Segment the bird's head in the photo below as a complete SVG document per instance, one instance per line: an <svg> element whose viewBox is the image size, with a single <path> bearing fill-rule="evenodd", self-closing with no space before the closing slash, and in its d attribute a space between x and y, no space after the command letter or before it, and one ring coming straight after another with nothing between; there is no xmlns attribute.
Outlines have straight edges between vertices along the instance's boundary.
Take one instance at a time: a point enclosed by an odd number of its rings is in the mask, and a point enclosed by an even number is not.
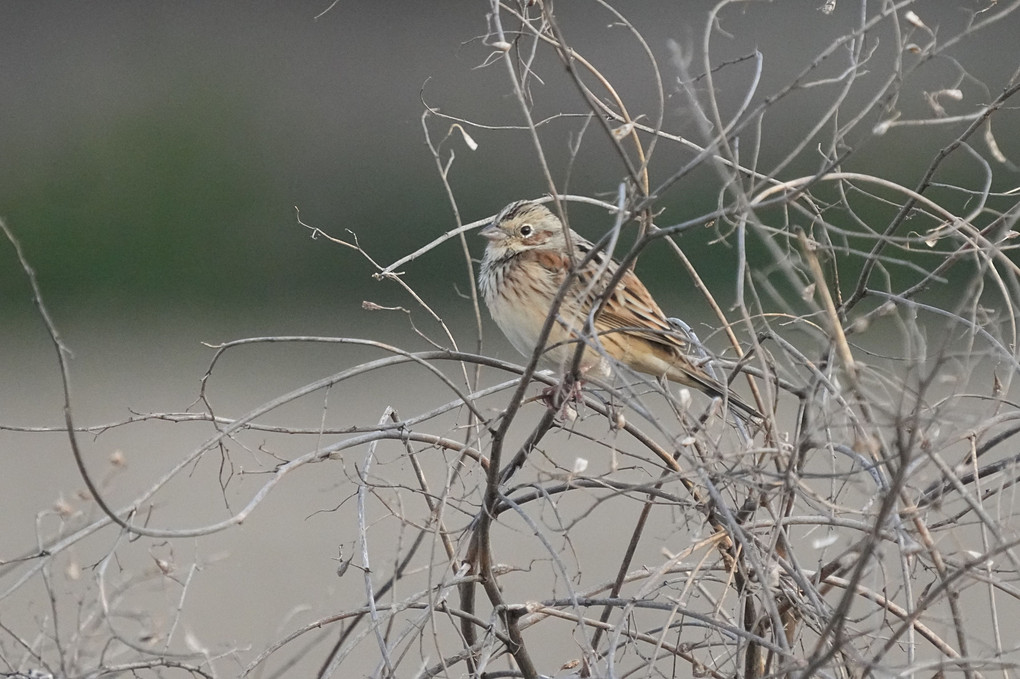
<svg viewBox="0 0 1020 679"><path fill-rule="evenodd" d="M491 257L512 256L528 250L564 250L566 246L561 221L543 205L527 201L518 201L507 206L498 213L491 224L480 231L480 235L489 240L487 252Z"/></svg>

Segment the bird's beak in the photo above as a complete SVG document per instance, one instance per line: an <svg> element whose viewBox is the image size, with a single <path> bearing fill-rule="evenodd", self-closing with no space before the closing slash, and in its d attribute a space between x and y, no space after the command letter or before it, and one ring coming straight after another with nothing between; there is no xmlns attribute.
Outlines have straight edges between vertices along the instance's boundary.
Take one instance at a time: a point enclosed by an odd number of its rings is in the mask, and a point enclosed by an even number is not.
<svg viewBox="0 0 1020 679"><path fill-rule="evenodd" d="M491 224L481 230L478 235L491 241L494 241L504 237L504 233L497 225Z"/></svg>

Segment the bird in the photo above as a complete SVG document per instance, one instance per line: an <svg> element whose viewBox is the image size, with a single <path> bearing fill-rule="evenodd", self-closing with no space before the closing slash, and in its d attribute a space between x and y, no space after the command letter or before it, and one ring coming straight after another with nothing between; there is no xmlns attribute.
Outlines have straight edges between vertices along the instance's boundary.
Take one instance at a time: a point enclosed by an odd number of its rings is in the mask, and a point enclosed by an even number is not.
<svg viewBox="0 0 1020 679"><path fill-rule="evenodd" d="M562 369L573 360L579 340L587 343L580 362L581 379L610 377L616 362L636 371L693 388L713 397L723 398L744 421L762 422L762 414L692 360L692 343L679 334L640 279L630 270L624 272L609 294L602 309L594 319L595 339L583 331L593 305L599 305L620 265L601 251L588 258L595 246L570 229L569 246L561 220L541 203L524 200L507 204L479 234L488 241L480 267L478 286L491 316L513 346L527 357L534 353L544 325L560 287L575 266L580 266L563 298L545 345L542 361Z"/></svg>

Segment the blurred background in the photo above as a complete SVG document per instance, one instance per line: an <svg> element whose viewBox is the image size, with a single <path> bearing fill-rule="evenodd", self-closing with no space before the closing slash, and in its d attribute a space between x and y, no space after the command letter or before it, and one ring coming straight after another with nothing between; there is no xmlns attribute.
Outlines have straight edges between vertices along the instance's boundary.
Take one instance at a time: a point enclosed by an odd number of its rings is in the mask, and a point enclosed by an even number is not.
<svg viewBox="0 0 1020 679"><path fill-rule="evenodd" d="M2 7L0 166L0 213L18 236L61 325L152 315L180 324L186 316L234 317L251 330L268 330L274 316L301 310L320 321L315 331L335 330L355 317L368 290L383 304L404 299L392 286L371 285L368 262L351 252L311 238L295 219L295 205L304 221L341 237L350 229L376 261L387 263L454 225L453 215L422 132L422 100L450 115L492 126L520 125L522 119L501 63L480 68L493 51L481 40L487 30L484 4L445 1L422 13L414 3L359 4L329 3L28 3ZM854 5L840 2L831 16L799 2L764 9L748 3L725 15L732 40L721 34L713 43L720 59L766 53L759 97L774 91L852 24ZM524 134L507 128L469 131L480 147L472 153L456 135L442 149L456 154L449 177L465 222L492 214L510 200L543 194L547 189ZM942 101L953 115L995 95L1018 65L1006 35L1014 26L1007 21L961 41L959 66L936 62L922 68L897 106L904 117L930 113L922 93L963 80L964 102ZM648 58L608 12L587 11L582 3L561 3L564 31L609 77L636 112L651 111L655 103ZM668 129L698 137L678 90L670 40L687 52L699 46L710 2L694 2L674 9L629 7L627 16L642 33L663 71ZM862 142L851 163L927 166L926 150L958 134L958 128L938 127ZM587 132L567 187L578 193L613 195L621 173L594 125ZM761 150L763 168L790 151L790 143L831 99L821 95L794 96L788 114L770 116ZM582 111L578 94L547 58L534 89L536 116ZM717 177L696 175L662 198L669 218L688 219L715 206ZM13 325L33 322L22 276L5 247L0 275L0 309ZM567 177L568 145L582 125L569 117L544 127L554 179ZM448 291L468 274L460 262L448 268L439 254L413 271L414 283ZM923 19L948 36L971 19L967 2L924 7ZM716 75L723 104L742 101L750 67ZM837 49L815 73L841 73L846 59ZM819 159L805 153L789 174L817 168ZM441 141L450 123L432 120L432 138ZM660 148L663 171L677 159Z"/></svg>
<svg viewBox="0 0 1020 679"><path fill-rule="evenodd" d="M521 124L521 113L501 63L488 64L486 4L465 0L427 3L273 2L11 2L0 4L0 215L20 241L63 338L73 353L71 371L78 422L91 425L123 419L133 412L182 410L194 399L216 343L249 336L314 335L374 337L412 350L425 347L401 313L363 311L362 300L414 307L398 287L371 279L372 265L356 252L311 236L296 217L336 237L353 238L380 264L388 264L457 224L423 131L423 103L487 127L467 129L479 147L471 151L457 132L442 143L441 151L463 222L481 219L513 200L548 190ZM0 424L50 428L62 422L62 392L54 354L10 244L0 246ZM766 54L758 99L785 85L854 22L857 4L839 2L831 15L801 2L735 6L715 40L716 61ZM59 502L85 507L74 495L81 487L63 435L5 432L0 439L5 469L0 485L5 517L0 553L5 558L32 549L38 516ZM971 111L997 94L1017 67L1015 17L960 42L952 60L935 60L919 69L895 109L908 118L931 115L923 93L950 86L964 90L963 102L943 102L953 115ZM589 2L557 2L565 35L618 86L633 113L655 109L649 58L617 19ZM362 349L246 353L225 367L213 393L228 415L376 353ZM698 140L696 121L677 85L672 40L684 51L699 48L711 2L643 3L624 8L662 68L667 128ZM323 523L260 511L230 549L258 573L331 571L338 539L322 540ZM574 163L568 150L584 129L581 119L566 117L541 128L554 177L570 191L612 199L622 172L596 124L587 129ZM89 458L102 470L110 455L123 454L139 486L122 479L123 501L204 437L171 427L87 439ZM470 303L464 296L471 273L455 241L404 268L407 282L430 299L461 342L475 337ZM863 136L849 162L913 186L936 150L960 133L960 126L904 130L879 139ZM759 162L766 169L783 157L832 99L807 90L779 102L764 127ZM663 222L676 223L714 209L720 188L717 175L702 170L662 196ZM208 605L210 615L228 601L236 617L233 640L258 647L276 632L291 605L316 594L284 592L279 607L254 620L244 612L242 590ZM533 86L537 117L585 110L577 92L548 55ZM672 286L669 256L650 251L640 265L661 303L694 323L705 311ZM714 232L686 234L680 244L700 262L709 285L731 280L731 252L712 245ZM979 7L949 2L925 5L924 22L945 35L957 35ZM750 66L716 74L720 101L735 107L746 94ZM679 149L662 149L653 168L659 181L695 154ZM788 178L815 171L822 161L809 149L783 172ZM840 74L847 66L838 48L811 78ZM355 421L380 411L384 401L367 397L352 405ZM491 352L506 359L516 358L485 317ZM445 139L451 123L431 118L427 125L434 143ZM430 386L406 382L399 397L414 403ZM1020 158L1016 135L998 131L1005 155ZM33 617L46 607L28 595L18 605ZM578 210L598 224L587 235L609 223L603 212ZM415 308L414 321L438 336L437 327ZM728 287L718 292L723 303L733 299ZM1008 172L999 190L1017 182ZM476 258L483 244L468 238ZM950 166L966 178L968 166Z"/></svg>

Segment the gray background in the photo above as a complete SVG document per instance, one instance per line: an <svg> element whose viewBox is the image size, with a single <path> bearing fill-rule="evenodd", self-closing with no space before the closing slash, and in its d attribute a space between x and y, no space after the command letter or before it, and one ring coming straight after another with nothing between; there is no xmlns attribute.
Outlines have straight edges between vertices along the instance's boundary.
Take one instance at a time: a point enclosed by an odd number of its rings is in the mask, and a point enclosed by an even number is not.
<svg viewBox="0 0 1020 679"><path fill-rule="evenodd" d="M23 244L58 326L74 355L71 365L78 422L94 424L122 419L131 411L181 410L193 400L212 352L200 343L277 334L353 335L378 338L410 349L424 347L401 314L365 313L361 300L413 306L398 288L371 280L372 267L354 252L311 238L294 215L339 237L349 228L376 260L386 264L455 225L420 124L422 97L448 114L496 126L521 124L502 66L478 67L489 54L482 2L420 3L342 3L316 20L326 3L4 2L0 11L0 213ZM234 644L261 650L299 605L313 606L307 620L360 600L358 583L333 577L337 545L352 537L336 516L315 514L342 498L343 475L323 471L286 485L240 529L207 543L174 546L183 562L199 553L206 567L189 592L187 628L219 649ZM62 402L55 359L10 246L0 242L0 423L27 426L59 426ZM810 1L737 5L722 26L736 38L717 38L718 61L760 49L766 56L761 96L784 84L848 26L857 6L840 1L833 16L823 16ZM38 516L61 498L83 513L95 510L76 495L81 485L61 434L0 434L3 559L32 549ZM465 222L493 213L510 200L544 193L533 150L520 130L471 130L480 147L472 153L455 137L443 148L456 151L451 182ZM375 354L365 349L314 349L237 353L213 380L216 402L232 415L293 387ZM208 433L167 424L86 437L87 454L116 502L130 499ZM557 2L567 36L611 78L637 112L653 102L646 61L630 37L590 3ZM669 69L669 38L690 46L700 41L708 3L638 3L627 11L664 67L668 127L683 134L696 131ZM968 112L997 93L1017 66L1015 17L961 44L955 54L968 71L965 100L950 113ZM903 131L877 140L863 136L851 163L912 185L937 149L960 132L953 127ZM408 268L408 282L429 295L461 341L473 337L469 303L460 296L469 275L456 245L451 244ZM829 100L825 94L805 93L781 103L769 118L761 151L764 168L782 156ZM333 411L339 419L374 420L387 402L409 410L430 396L428 382L400 380L399 385L372 383ZM621 173L596 130L591 130L572 173L572 191L612 196ZM216 491L216 463L209 460L180 491L193 500L160 516L162 525L193 525L224 509ZM719 187L711 172L693 176L662 198L667 220L681 221L713 209ZM918 71L899 107L907 116L927 115L922 92L955 84L957 68L944 60ZM695 322L705 311L673 285L651 251L641 264L663 306ZM544 85L534 84L538 114L583 110L575 91L548 59ZM698 259L709 282L730 280L727 255L710 247L710 232L680 241ZM567 141L578 122L569 118L542 130L557 178L567 173ZM923 5L925 21L955 36L971 11L948 2ZM8 599L5 608L37 621L48 613L45 597L33 586ZM117 538L112 534L60 562L86 568L107 553ZM739 102L748 70L720 75L723 103ZM691 155L663 149L659 178ZM786 175L814 172L820 161L808 151ZM486 319L492 352L516 358ZM999 134L1006 155L1018 158L1017 135ZM117 450L126 456L127 468L112 472L104 461ZM835 57L819 73L838 74L846 65ZM433 138L443 137L447 123L432 123ZM145 550L163 555L169 547L147 543ZM168 590L155 608L178 595Z"/></svg>

